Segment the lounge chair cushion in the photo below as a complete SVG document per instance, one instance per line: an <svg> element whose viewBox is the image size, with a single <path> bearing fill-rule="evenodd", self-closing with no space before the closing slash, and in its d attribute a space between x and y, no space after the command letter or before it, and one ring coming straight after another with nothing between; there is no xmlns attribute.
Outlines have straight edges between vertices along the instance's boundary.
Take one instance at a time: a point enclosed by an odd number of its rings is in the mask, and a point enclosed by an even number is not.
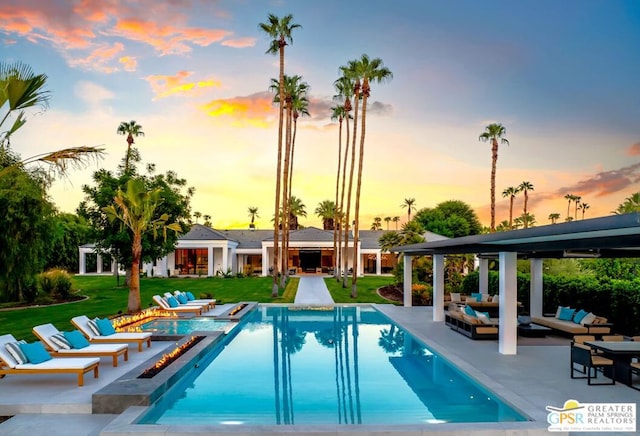
<svg viewBox="0 0 640 436"><path fill-rule="evenodd" d="M90 344L89 342L80 331L76 330L72 331L63 333L65 338L69 341L73 349L80 349L88 347Z"/></svg>
<svg viewBox="0 0 640 436"><path fill-rule="evenodd" d="M20 347L25 356L27 357L28 363L37 364L48 361L52 359L51 355L47 352L44 346L41 342L35 342L29 343L20 344Z"/></svg>
<svg viewBox="0 0 640 436"><path fill-rule="evenodd" d="M24 353L21 348L21 344L26 344L26 341L22 340L21 341L6 343L5 347L7 351L17 364L23 364L28 362L28 358Z"/></svg>
<svg viewBox="0 0 640 436"><path fill-rule="evenodd" d="M188 299L185 294L182 293L177 295L177 298L180 304L187 304L188 300Z"/></svg>
<svg viewBox="0 0 640 436"><path fill-rule="evenodd" d="M100 330L96 322L97 318L93 320L89 319L87 322L87 324L92 333L96 336L100 336L101 334Z"/></svg>
<svg viewBox="0 0 640 436"><path fill-rule="evenodd" d="M470 302L477 302L477 299L474 297L468 296L470 297L466 297L465 302L469 303Z"/></svg>
<svg viewBox="0 0 640 436"><path fill-rule="evenodd" d="M187 298L189 301L193 301L195 300L195 296L190 292L186 292L185 295L186 293Z"/></svg>
<svg viewBox="0 0 640 436"><path fill-rule="evenodd" d="M51 341L61 349L65 349L68 350L72 348L71 343L65 338L63 333L59 333L50 337Z"/></svg>
<svg viewBox="0 0 640 436"><path fill-rule="evenodd" d="M178 307L179 305L178 301L172 296L171 296L167 298L167 301L169 305L169 307L174 308Z"/></svg>
<svg viewBox="0 0 640 436"><path fill-rule="evenodd" d="M581 320L589 313L581 309L579 311L574 314L573 321L574 322L578 324L580 324Z"/></svg>
<svg viewBox="0 0 640 436"><path fill-rule="evenodd" d="M97 319L96 323L100 331L100 335L103 336L107 336L115 334L116 332L110 320L105 318L106 319Z"/></svg>
<svg viewBox="0 0 640 436"><path fill-rule="evenodd" d="M559 320L568 321L572 321L575 311L575 309L566 308L562 308L562 309L558 318Z"/></svg>
<svg viewBox="0 0 640 436"><path fill-rule="evenodd" d="M588 313L583 317L582 318L579 323L584 326L586 324L591 324L596 319L596 315L592 313Z"/></svg>

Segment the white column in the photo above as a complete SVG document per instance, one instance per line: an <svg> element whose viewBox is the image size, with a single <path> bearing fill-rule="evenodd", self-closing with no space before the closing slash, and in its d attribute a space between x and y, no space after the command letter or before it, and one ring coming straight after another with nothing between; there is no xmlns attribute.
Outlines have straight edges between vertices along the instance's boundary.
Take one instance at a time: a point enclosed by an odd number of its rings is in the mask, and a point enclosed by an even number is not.
<svg viewBox="0 0 640 436"><path fill-rule="evenodd" d="M101 255L99 254L97 254L97 273L99 274L103 272L103 260Z"/></svg>
<svg viewBox="0 0 640 436"><path fill-rule="evenodd" d="M168 269L167 256L163 256L160 261L160 268L161 270L159 276L163 277L167 277L169 276Z"/></svg>
<svg viewBox="0 0 640 436"><path fill-rule="evenodd" d="M381 252L377 252L376 255L376 275L381 275L381 259L382 255Z"/></svg>
<svg viewBox="0 0 640 436"><path fill-rule="evenodd" d="M488 270L489 260L485 258L479 258L479 292L483 294L489 294L488 287Z"/></svg>
<svg viewBox="0 0 640 436"><path fill-rule="evenodd" d="M406 254L404 256L404 274L403 278L404 284L403 283L404 299L403 303L405 307L412 307L412 257Z"/></svg>
<svg viewBox="0 0 640 436"><path fill-rule="evenodd" d="M262 276L265 277L268 275L269 266L269 262L268 247L266 246L262 246Z"/></svg>
<svg viewBox="0 0 640 436"><path fill-rule="evenodd" d="M444 267L445 255L433 255L433 322L444 321L445 317L444 312Z"/></svg>
<svg viewBox="0 0 640 436"><path fill-rule="evenodd" d="M517 354L517 253L513 252L499 252L499 321L499 353L507 355L513 355Z"/></svg>
<svg viewBox="0 0 640 436"><path fill-rule="evenodd" d="M86 252L81 248L79 248L79 274L86 274Z"/></svg>
<svg viewBox="0 0 640 436"><path fill-rule="evenodd" d="M535 258L530 260L530 316L543 317L543 259Z"/></svg>
<svg viewBox="0 0 640 436"><path fill-rule="evenodd" d="M223 273L227 273L229 267L228 262L228 250L229 252L228 246L223 246L222 249L222 267Z"/></svg>
<svg viewBox="0 0 640 436"><path fill-rule="evenodd" d="M208 265L207 276L209 277L213 277L214 275L214 264L213 247L209 245L208 250Z"/></svg>

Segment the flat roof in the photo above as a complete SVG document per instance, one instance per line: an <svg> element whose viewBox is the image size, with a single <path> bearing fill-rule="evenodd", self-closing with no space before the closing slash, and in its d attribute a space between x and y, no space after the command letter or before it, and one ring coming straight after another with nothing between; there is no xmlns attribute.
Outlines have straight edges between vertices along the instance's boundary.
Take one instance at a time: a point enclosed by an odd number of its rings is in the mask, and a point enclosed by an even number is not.
<svg viewBox="0 0 640 436"><path fill-rule="evenodd" d="M393 247L390 251L412 255L455 254L466 254L473 253L483 257L495 257L501 252L517 252L520 257L527 258L600 257L640 257L640 213L631 213L616 215L509 231L469 236L444 240Z"/></svg>

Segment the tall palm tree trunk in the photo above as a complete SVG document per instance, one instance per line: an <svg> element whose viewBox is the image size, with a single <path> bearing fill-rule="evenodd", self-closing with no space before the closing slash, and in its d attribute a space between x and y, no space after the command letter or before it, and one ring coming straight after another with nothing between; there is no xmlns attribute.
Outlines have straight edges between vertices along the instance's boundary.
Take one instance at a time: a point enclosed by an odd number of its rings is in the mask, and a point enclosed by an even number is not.
<svg viewBox="0 0 640 436"><path fill-rule="evenodd" d="M338 277L339 264L338 245L338 239L339 227L338 223L339 209L339 196L340 174L342 151L342 126L343 120L341 116L339 119L339 141L338 158L336 182L335 195L334 221L333 226L333 260L332 264L334 268L334 277Z"/></svg>
<svg viewBox="0 0 640 436"><path fill-rule="evenodd" d="M492 138L492 161L491 174L490 199L491 203L490 208L491 217L490 228L491 232L495 232L495 199L496 171L498 155L498 142L496 138Z"/></svg>
<svg viewBox="0 0 640 436"><path fill-rule="evenodd" d="M284 182L283 186L282 209L283 228L282 239L282 264L281 287L284 288L288 274L288 239L290 222L289 211L289 200L290 196L288 179L289 181L289 170L291 147L291 114L292 112L290 102L287 102L286 121L285 146L284 175L283 173Z"/></svg>
<svg viewBox="0 0 640 436"><path fill-rule="evenodd" d="M140 290L140 265L142 249L141 236L141 232L134 232L133 236L132 253L131 276L131 280L129 289L128 304L128 313L134 313L140 311L141 307Z"/></svg>
<svg viewBox="0 0 640 436"><path fill-rule="evenodd" d="M359 253L357 249L359 238L359 214L362 178L364 153L366 126L366 115L368 95L368 83L366 77L363 86L363 98L361 119L360 142L357 183L355 201L355 210L354 217L355 221L354 228L354 249L353 272L351 295L352 298L357 298L357 285L359 258Z"/></svg>
<svg viewBox="0 0 640 436"><path fill-rule="evenodd" d="M512 194L510 197L510 202L509 221L509 228L510 230L513 229L513 211L514 197Z"/></svg>
<svg viewBox="0 0 640 436"><path fill-rule="evenodd" d="M284 111L284 53L285 41L281 38L279 49L279 114L278 137L277 167L274 224L273 267L272 297L277 297L279 292L278 276L279 264L278 260L279 240L279 224L280 202L281 182L282 160L282 139Z"/></svg>
<svg viewBox="0 0 640 436"><path fill-rule="evenodd" d="M347 111L346 122L345 126L346 130L345 155L343 163L342 183L341 192L340 205L339 209L341 214L341 219L342 225L339 232L338 240L339 252L338 269L340 270L337 277L338 282L342 279L341 275L343 271L346 276L346 262L344 259L346 258L347 243L345 242L343 247L343 242L342 233L344 225L346 221L343 213L344 209L344 202L346 179L346 171L348 159L349 147L349 111ZM345 102L345 107L351 106ZM343 268L341 261L345 264Z"/></svg>
<svg viewBox="0 0 640 436"><path fill-rule="evenodd" d="M353 135L351 150L351 160L349 182L347 200L347 206L345 218L344 232L345 246L344 267L345 273L343 279L343 288L347 288L348 278L348 254L349 236L350 214L351 199L352 193L354 169L356 157L355 151L357 131L359 99L359 85L358 82L354 88L355 102L354 112ZM355 246L354 248L354 255L355 253Z"/></svg>
<svg viewBox="0 0 640 436"><path fill-rule="evenodd" d="M524 202L523 215L525 219L524 220L524 227L525 229L528 228L528 224L529 220L527 218L527 213L528 195L527 190L525 190L524 193Z"/></svg>

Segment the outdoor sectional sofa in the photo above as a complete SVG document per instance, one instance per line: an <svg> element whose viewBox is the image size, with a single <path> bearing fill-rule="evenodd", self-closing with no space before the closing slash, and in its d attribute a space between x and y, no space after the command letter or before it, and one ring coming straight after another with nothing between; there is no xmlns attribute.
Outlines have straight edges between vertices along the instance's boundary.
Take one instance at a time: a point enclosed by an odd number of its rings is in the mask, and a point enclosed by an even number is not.
<svg viewBox="0 0 640 436"><path fill-rule="evenodd" d="M445 312L445 322L447 326L456 331L473 339L498 339L498 321L493 318L491 324L482 323L477 317L473 317L458 310L449 310Z"/></svg>
<svg viewBox="0 0 640 436"><path fill-rule="evenodd" d="M562 319L561 312L564 308L560 306L555 315L547 315L540 317L532 316L531 321L536 324L551 328L555 331L569 336L586 334L593 335L597 337L610 334L612 330L613 324L608 323L606 318L595 315L590 313L588 317L579 319L573 316L568 317L571 319ZM583 314L587 312L582 311Z"/></svg>

